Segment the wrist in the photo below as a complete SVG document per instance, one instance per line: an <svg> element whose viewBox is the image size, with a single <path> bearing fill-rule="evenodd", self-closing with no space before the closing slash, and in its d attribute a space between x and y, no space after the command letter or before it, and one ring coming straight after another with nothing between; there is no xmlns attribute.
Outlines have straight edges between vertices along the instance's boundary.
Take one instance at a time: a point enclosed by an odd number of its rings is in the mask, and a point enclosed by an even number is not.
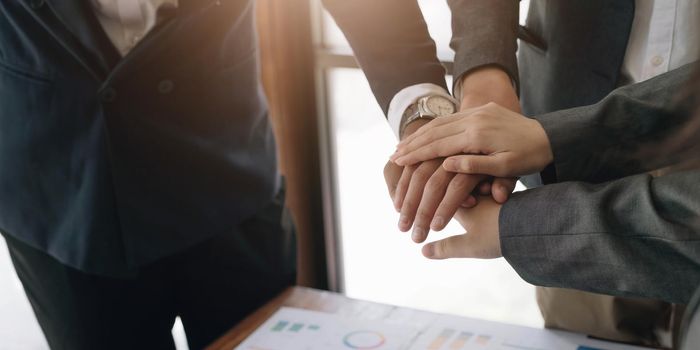
<svg viewBox="0 0 700 350"><path fill-rule="evenodd" d="M419 121L423 121L423 123L412 127L409 134L416 130L427 122L438 117L451 115L457 112L457 103L450 95L437 94L422 97L408 107L403 114L399 131L399 135L402 140L405 135L407 126Z"/></svg>
<svg viewBox="0 0 700 350"><path fill-rule="evenodd" d="M424 119L419 119L405 125L402 133L401 138L402 139L410 135L415 132L419 129L424 125L430 122L430 120Z"/></svg>
<svg viewBox="0 0 700 350"><path fill-rule="evenodd" d="M463 110L476 107L481 106L490 102L494 102L504 107L514 111L519 112L520 108L518 97L511 78L504 70L495 66L486 66L475 70L463 76L460 81L461 89L461 102L460 109Z"/></svg>
<svg viewBox="0 0 700 350"><path fill-rule="evenodd" d="M533 125L535 136L536 134L535 140L537 140L536 151L533 153L539 156L538 167L535 171L541 171L550 164L554 161L553 152L549 138L547 134L541 124L536 120L532 119L531 121Z"/></svg>

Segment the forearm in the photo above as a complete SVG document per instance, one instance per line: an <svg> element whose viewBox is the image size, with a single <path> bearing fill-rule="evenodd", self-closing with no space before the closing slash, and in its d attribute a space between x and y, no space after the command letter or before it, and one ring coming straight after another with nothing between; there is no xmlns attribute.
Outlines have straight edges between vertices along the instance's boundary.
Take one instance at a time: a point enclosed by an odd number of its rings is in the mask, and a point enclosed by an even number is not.
<svg viewBox="0 0 700 350"><path fill-rule="evenodd" d="M674 113L674 102L677 95L684 87L694 68L689 65L644 82L617 89L600 102L594 105L559 111L535 117L543 127L551 144L557 181L577 180L595 182L602 182L663 167L677 161L673 156L682 154L658 146L662 141L679 130L685 120L685 113Z"/></svg>
<svg viewBox="0 0 700 350"><path fill-rule="evenodd" d="M519 2L514 0L447 0L452 12L452 30L453 34L451 46L456 53L455 57L453 74L456 83L463 77L482 67L489 66L497 67L503 71L509 76L509 80L517 83L518 73L516 56L517 46L517 35L519 15Z"/></svg>
<svg viewBox="0 0 700 350"><path fill-rule="evenodd" d="M697 184L700 179L700 170L654 178L647 175L639 175L599 185L571 182L551 185L515 194L502 208L499 221L502 254L525 280L536 285L577 289L614 295L656 298L678 303L687 303L692 292L700 283L700 190Z"/></svg>
<svg viewBox="0 0 700 350"><path fill-rule="evenodd" d="M370 0L323 0L324 4L346 36L353 49L355 56L367 77L376 98L385 113L387 113L392 98L402 89L416 84L431 83L446 89L445 72L444 68L437 58L435 45L429 34L427 27L416 0L384 0L380 1Z"/></svg>

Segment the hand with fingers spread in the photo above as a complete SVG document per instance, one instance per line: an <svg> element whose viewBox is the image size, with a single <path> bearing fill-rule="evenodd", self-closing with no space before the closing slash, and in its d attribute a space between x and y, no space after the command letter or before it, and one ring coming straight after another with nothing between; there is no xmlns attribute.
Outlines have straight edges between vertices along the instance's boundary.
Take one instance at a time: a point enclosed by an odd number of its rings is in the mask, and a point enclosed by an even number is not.
<svg viewBox="0 0 700 350"><path fill-rule="evenodd" d="M545 131L537 121L493 103L484 106L476 108L447 117L434 120L402 141L391 159L400 166L406 166L429 159L448 157L443 164L444 169L451 172L488 175L502 177L514 177L542 171L553 159L551 147Z"/></svg>
<svg viewBox="0 0 700 350"><path fill-rule="evenodd" d="M480 197L476 206L470 209L461 209L455 217L468 232L460 235L451 236L447 238L426 244L422 250L424 256L431 259L464 258L472 258L489 259L501 257L502 255L500 244L499 227L499 218L500 210L502 205L496 202L490 197Z"/></svg>

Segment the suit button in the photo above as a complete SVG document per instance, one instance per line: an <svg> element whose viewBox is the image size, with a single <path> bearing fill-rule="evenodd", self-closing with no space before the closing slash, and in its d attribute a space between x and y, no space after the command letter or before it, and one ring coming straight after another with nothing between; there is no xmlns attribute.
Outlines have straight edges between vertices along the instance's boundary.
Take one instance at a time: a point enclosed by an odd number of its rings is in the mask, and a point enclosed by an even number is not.
<svg viewBox="0 0 700 350"><path fill-rule="evenodd" d="M44 4L45 3L44 0L30 0L30 5L33 9L37 9L41 8Z"/></svg>
<svg viewBox="0 0 700 350"><path fill-rule="evenodd" d="M100 98L102 102L109 103L113 102L116 100L117 96L116 90L113 88L106 88L101 94Z"/></svg>
<svg viewBox="0 0 700 350"><path fill-rule="evenodd" d="M171 80L162 80L158 85L158 91L162 94L167 94L171 93L174 89L175 85L173 81Z"/></svg>

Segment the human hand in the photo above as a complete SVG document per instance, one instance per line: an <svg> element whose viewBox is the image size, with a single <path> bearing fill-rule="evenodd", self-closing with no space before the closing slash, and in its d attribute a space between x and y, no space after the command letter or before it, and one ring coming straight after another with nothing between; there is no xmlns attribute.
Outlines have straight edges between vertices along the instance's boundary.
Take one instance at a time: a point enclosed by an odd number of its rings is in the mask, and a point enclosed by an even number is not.
<svg viewBox="0 0 700 350"><path fill-rule="evenodd" d="M396 210L401 212L399 227L402 231L407 231L413 223L414 228L412 237L415 242L423 242L427 237L429 229L436 231L442 230L460 207L468 208L476 205L477 201L472 192L484 195L492 194L495 200L501 203L505 202L515 187L517 179L461 174L454 175L439 166L441 159L426 160L415 167L405 167L399 176L399 167L389 162L385 168L385 175ZM515 110L520 111L518 98L509 76L501 69L494 67L483 67L464 76L461 81L462 99L460 108L479 106L492 101L496 101ZM406 127L405 135L410 135L427 123L426 121L416 121Z"/></svg>
<svg viewBox="0 0 700 350"><path fill-rule="evenodd" d="M495 66L486 66L477 69L463 76L457 89L462 91L455 91L461 94L460 112L484 105L490 102L494 102L515 112L521 113L521 109L518 97L512 80L508 74L500 68ZM496 201L500 203L505 203L516 186L517 178L512 178L494 177L494 178L481 184L479 194L486 195L491 194Z"/></svg>
<svg viewBox="0 0 700 350"><path fill-rule="evenodd" d="M470 209L460 209L455 217L465 229L466 233L449 237L444 239L426 244L422 249L423 256L432 259L463 258L470 258L489 259L501 257L502 255L500 244L499 227L499 216L502 205L496 202L491 197L480 197L476 206Z"/></svg>
<svg viewBox="0 0 700 350"><path fill-rule="evenodd" d="M489 104L450 116L433 120L423 128L401 141L395 154L390 158L398 165L407 166L429 159L448 157L443 164L443 168L448 171L471 174L479 174L503 177L514 177L541 171L553 160L553 154L545 131L537 121L502 107L494 103Z"/></svg>
<svg viewBox="0 0 700 350"><path fill-rule="evenodd" d="M471 193L484 178L484 176L449 173L441 167L442 159L434 159L407 167L400 167L389 161L384 168L385 180L396 210L401 213L399 223L399 229L404 232L414 227L412 237L415 242L423 242L427 237L429 229L442 230L460 207L470 207L476 205L476 198ZM405 134L409 135L428 122L425 121L416 121L406 127Z"/></svg>

